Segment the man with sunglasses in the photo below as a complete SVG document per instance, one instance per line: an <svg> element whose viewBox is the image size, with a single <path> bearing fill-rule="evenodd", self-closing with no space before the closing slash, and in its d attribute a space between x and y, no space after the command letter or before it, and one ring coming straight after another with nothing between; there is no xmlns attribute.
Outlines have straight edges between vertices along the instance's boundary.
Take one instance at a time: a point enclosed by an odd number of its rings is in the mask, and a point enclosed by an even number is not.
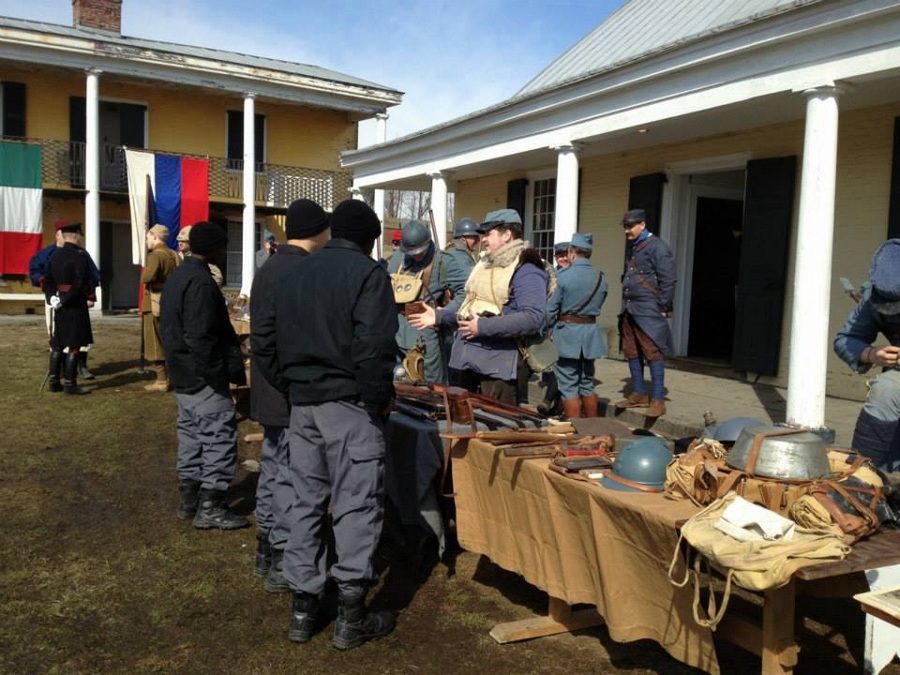
<svg viewBox="0 0 900 675"><path fill-rule="evenodd" d="M668 320L671 316L674 290L676 281L674 257L668 245L647 229L646 214L642 208L626 211L621 222L626 240L625 269L622 276L622 312L619 316L619 325L621 349L627 359L632 379L632 391L628 398L616 403L616 408L647 408L644 416L654 419L666 414L664 395L665 355L672 352L671 334ZM645 362L650 364L651 389L648 395L643 373Z"/></svg>

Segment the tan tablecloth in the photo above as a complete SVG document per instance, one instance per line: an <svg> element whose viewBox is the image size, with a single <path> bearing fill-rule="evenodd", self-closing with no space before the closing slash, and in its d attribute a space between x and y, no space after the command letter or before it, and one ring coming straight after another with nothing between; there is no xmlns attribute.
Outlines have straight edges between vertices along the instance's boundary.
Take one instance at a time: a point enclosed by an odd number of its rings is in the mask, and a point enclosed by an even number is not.
<svg viewBox="0 0 900 675"><path fill-rule="evenodd" d="M656 494L615 491L590 483L573 480L548 470L548 459L513 459L481 440L457 441L453 454L453 479L456 496L458 539L464 549L485 555L505 569L519 573L532 584L569 604L593 604L606 621L611 638L620 642L652 638L676 659L714 674L720 673L711 631L696 625L692 615L692 591L689 585L678 589L668 581L667 572L677 541L676 522L693 514L697 509L690 502L671 500Z"/></svg>

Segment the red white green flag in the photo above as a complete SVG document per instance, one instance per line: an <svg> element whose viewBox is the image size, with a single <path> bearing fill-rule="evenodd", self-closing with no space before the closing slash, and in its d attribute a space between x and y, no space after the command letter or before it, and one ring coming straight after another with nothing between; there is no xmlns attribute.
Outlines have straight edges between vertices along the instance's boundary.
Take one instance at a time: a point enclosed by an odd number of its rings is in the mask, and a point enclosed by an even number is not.
<svg viewBox="0 0 900 675"><path fill-rule="evenodd" d="M27 274L29 260L40 249L42 242L42 148L38 145L0 141L0 274Z"/></svg>

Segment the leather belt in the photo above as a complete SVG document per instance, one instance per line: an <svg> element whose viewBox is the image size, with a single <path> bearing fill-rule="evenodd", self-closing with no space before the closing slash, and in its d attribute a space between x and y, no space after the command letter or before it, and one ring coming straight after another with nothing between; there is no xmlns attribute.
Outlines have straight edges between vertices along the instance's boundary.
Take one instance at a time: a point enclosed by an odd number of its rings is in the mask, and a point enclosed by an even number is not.
<svg viewBox="0 0 900 675"><path fill-rule="evenodd" d="M72 285L68 284L58 284L56 287L59 292L63 292L63 293L71 291Z"/></svg>
<svg viewBox="0 0 900 675"><path fill-rule="evenodd" d="M397 309L398 313L407 318L411 315L416 314L421 314L424 310L425 304L421 301L415 301L404 304L397 304Z"/></svg>
<svg viewBox="0 0 900 675"><path fill-rule="evenodd" d="M580 324L591 324L596 322L596 316L584 316L576 314L560 314L557 319L558 322Z"/></svg>

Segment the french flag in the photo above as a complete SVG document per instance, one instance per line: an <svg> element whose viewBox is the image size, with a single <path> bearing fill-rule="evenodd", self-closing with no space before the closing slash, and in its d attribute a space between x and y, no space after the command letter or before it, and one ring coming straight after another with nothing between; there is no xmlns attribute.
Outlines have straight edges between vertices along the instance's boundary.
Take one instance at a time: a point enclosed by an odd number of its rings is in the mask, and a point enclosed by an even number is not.
<svg viewBox="0 0 900 675"><path fill-rule="evenodd" d="M158 154L128 149L126 155L133 238L133 257L135 264L143 264L145 256L144 234L148 228L155 224L162 224L169 228L170 234L168 244L170 248L177 249L176 239L180 229L202 220L208 220L209 212L209 160Z"/></svg>

